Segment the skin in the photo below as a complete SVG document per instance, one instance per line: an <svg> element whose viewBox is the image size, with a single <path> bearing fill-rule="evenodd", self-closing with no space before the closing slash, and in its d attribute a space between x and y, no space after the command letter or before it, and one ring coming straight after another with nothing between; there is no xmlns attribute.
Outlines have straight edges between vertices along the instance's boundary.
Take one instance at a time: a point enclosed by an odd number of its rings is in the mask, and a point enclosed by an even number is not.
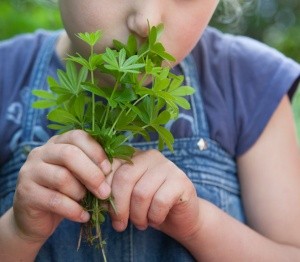
<svg viewBox="0 0 300 262"><path fill-rule="evenodd" d="M85 222L89 219L88 215L78 203L88 189L100 198L106 198L113 192L118 213L111 213L113 227L118 231L123 231L130 220L138 229L143 230L150 226L162 231L178 241L187 248L198 261L300 261L300 187L300 154L296 144L295 128L288 98L284 97L258 140L246 153L237 159L239 177L242 188L242 194L249 226L243 225L210 203L197 197L193 184L181 170L156 150L139 151L132 157L133 166L116 159L110 165L101 146L83 131L72 131L52 138L44 145L33 150L20 171L13 207L0 218L0 261L32 261L43 244L56 228L63 218L78 222ZM125 1L89 0L61 0L60 5L63 19L68 35L63 35L58 45L58 52L63 58L66 53L78 51L82 53L86 47L82 46L72 35L77 32L93 31L102 27L105 37L102 45L96 46L99 51L113 39L126 40L129 33L135 33L142 42L147 34L147 20L154 25L164 22L165 28L162 40L168 51L174 55L178 63L189 53L207 25L218 2L210 0L164 0L131 0ZM148 158L154 159L149 163Z"/></svg>

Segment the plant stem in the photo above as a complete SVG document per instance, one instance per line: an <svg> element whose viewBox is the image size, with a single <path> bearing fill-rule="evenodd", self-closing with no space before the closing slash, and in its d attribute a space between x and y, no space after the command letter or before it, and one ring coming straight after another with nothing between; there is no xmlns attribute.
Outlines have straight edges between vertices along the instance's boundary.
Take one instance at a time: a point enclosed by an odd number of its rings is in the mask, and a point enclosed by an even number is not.
<svg viewBox="0 0 300 262"><path fill-rule="evenodd" d="M104 261L105 262L107 262L106 254L105 252L105 248L103 242L101 229L99 219L99 212L101 212L101 207L99 207L99 201L98 199L94 197L95 201L94 210L96 217L95 225L96 231L96 238L98 238L100 247L101 249Z"/></svg>
<svg viewBox="0 0 300 262"><path fill-rule="evenodd" d="M123 108L117 117L115 121L111 127L109 133L107 134L111 135L115 127L121 116L124 111L124 108Z"/></svg>
<svg viewBox="0 0 300 262"><path fill-rule="evenodd" d="M95 129L95 95L96 94L92 93L92 131L96 130ZM90 69L91 77L91 81L94 86L94 71L92 67L91 66L90 64L91 71ZM93 55L94 51L93 45L91 45L91 56Z"/></svg>
<svg viewBox="0 0 300 262"><path fill-rule="evenodd" d="M110 110L111 107L108 103L107 105L107 109L105 113L105 117L103 125L103 129L105 129L108 118L108 117ZM114 86L112 93L110 97L110 99L112 99L115 92L119 84L119 81L117 80Z"/></svg>

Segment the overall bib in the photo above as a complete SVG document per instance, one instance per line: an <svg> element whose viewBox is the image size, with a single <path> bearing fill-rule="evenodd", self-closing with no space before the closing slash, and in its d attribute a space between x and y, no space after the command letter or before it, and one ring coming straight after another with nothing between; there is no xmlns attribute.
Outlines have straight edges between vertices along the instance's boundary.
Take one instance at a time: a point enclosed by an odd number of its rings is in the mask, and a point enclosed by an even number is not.
<svg viewBox="0 0 300 262"><path fill-rule="evenodd" d="M174 153L163 149L163 154L183 170L193 183L199 196L211 202L240 221L245 222L244 213L240 197L240 190L237 175L236 164L233 158L214 141L210 139L208 126L201 96L201 90L193 56L189 56L179 65L185 77L186 84L195 87L196 91L194 95L189 98L191 105L191 111L187 114L181 110L180 118L189 121L191 128L178 138L175 133ZM45 112L41 110L32 109L31 105L35 98L31 94L31 90L46 87L47 69L54 51L57 38L57 33L46 38L41 47L31 78L31 82L27 91L28 101L23 119L21 140L16 147L12 158L0 170L0 215L12 206L14 192L18 173L31 149L44 143L47 139L44 126ZM117 233L112 227L108 216L102 227L103 236L107 243L107 255L108 261L145 261L149 262L160 261L194 261L194 259L185 248L169 237L149 227L146 231L138 231L130 222L125 232ZM64 220L42 248L35 261L60 261L64 262L71 261L102 261L101 250L94 248L83 242L80 249L76 251L80 228L80 224ZM132 142L134 147L145 150L157 147L157 140L148 142Z"/></svg>

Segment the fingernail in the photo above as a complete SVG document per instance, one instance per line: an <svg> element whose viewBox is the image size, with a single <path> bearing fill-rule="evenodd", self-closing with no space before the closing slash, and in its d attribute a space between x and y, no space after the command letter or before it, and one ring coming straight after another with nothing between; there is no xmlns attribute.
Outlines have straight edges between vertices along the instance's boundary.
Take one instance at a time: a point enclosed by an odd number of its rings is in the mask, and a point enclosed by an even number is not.
<svg viewBox="0 0 300 262"><path fill-rule="evenodd" d="M120 232L125 230L126 226L127 225L123 222L125 221L113 221L113 226L116 231Z"/></svg>
<svg viewBox="0 0 300 262"><path fill-rule="evenodd" d="M87 211L83 211L80 218L81 218L81 221L86 222L90 219L90 215Z"/></svg>
<svg viewBox="0 0 300 262"><path fill-rule="evenodd" d="M100 186L98 190L99 195L101 199L105 199L109 197L111 190L109 185L105 182L103 182Z"/></svg>
<svg viewBox="0 0 300 262"><path fill-rule="evenodd" d="M110 164L109 160L105 159L101 164L100 162L100 167L102 171L105 175L108 175L111 171L111 162Z"/></svg>
<svg viewBox="0 0 300 262"><path fill-rule="evenodd" d="M147 229L147 226L143 226L138 225L134 226L139 230L143 231Z"/></svg>

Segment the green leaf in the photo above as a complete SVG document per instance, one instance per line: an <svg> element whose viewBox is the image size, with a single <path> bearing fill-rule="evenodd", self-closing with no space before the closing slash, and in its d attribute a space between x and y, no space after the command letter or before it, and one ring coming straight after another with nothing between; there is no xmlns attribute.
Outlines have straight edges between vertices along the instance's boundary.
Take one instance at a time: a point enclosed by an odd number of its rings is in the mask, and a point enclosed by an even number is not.
<svg viewBox="0 0 300 262"><path fill-rule="evenodd" d="M126 51L128 52L128 56L132 56L136 54L137 52L137 39L134 35L130 34L128 38Z"/></svg>
<svg viewBox="0 0 300 262"><path fill-rule="evenodd" d="M157 125L152 125L152 126L158 133L160 138L166 145L169 149L171 151L173 151L173 148L174 138L172 134L169 130L164 127ZM162 149L161 147L160 149Z"/></svg>
<svg viewBox="0 0 300 262"><path fill-rule="evenodd" d="M107 64L103 65L108 69L117 70L119 69L119 66L118 61L116 57L117 57L117 53L112 50L113 49L107 48L106 47L106 51L103 55L102 58Z"/></svg>
<svg viewBox="0 0 300 262"><path fill-rule="evenodd" d="M190 108L190 104L185 98L181 97L175 97L174 99L176 104L181 107L187 110L191 109Z"/></svg>
<svg viewBox="0 0 300 262"><path fill-rule="evenodd" d="M47 82L50 87L53 86L59 86L59 84L57 82L53 77L49 76L47 78Z"/></svg>
<svg viewBox="0 0 300 262"><path fill-rule="evenodd" d="M125 131L127 126L131 123L133 122L137 115L134 111L133 112L132 110L128 113L124 111L123 110L116 124L115 128L118 130L123 130ZM132 131L131 129L130 131Z"/></svg>
<svg viewBox="0 0 300 262"><path fill-rule="evenodd" d="M195 91L195 89L189 86L182 86L170 92L173 96L185 96L192 95Z"/></svg>
<svg viewBox="0 0 300 262"><path fill-rule="evenodd" d="M67 73L61 70L57 70L58 78L60 83L62 87L73 93L75 92L74 87L73 87L71 82L69 78L68 77Z"/></svg>
<svg viewBox="0 0 300 262"><path fill-rule="evenodd" d="M102 37L102 33L101 31L98 31L89 33L88 32L82 33L78 33L76 36L86 43L91 46L94 46Z"/></svg>
<svg viewBox="0 0 300 262"><path fill-rule="evenodd" d="M50 86L50 90L54 93L58 95L63 95L67 94L70 95L70 94L69 90L66 89L59 86Z"/></svg>
<svg viewBox="0 0 300 262"><path fill-rule="evenodd" d="M40 98L46 99L49 100L55 100L56 98L56 96L52 93L48 91L42 90L34 90L33 89L32 94Z"/></svg>
<svg viewBox="0 0 300 262"><path fill-rule="evenodd" d="M91 83L85 82L81 84L83 85L82 86L84 90L89 91L89 92L98 96L101 97L108 99L110 98L106 96L108 95L102 90L102 89L95 85Z"/></svg>
<svg viewBox="0 0 300 262"><path fill-rule="evenodd" d="M56 101L50 100L40 100L36 101L32 103L32 107L38 109L43 109L52 107L56 105Z"/></svg>
<svg viewBox="0 0 300 262"><path fill-rule="evenodd" d="M124 103L133 101L137 99L137 95L135 94L131 88L125 88L124 90L120 90L116 91L113 98L116 102L120 102Z"/></svg>
<svg viewBox="0 0 300 262"><path fill-rule="evenodd" d="M151 26L150 32L148 38L150 48L156 43L157 39L157 29L154 25L152 28Z"/></svg>
<svg viewBox="0 0 300 262"><path fill-rule="evenodd" d="M51 124L50 123L47 127L50 129L55 130L60 130L66 127L65 126L65 125Z"/></svg>
<svg viewBox="0 0 300 262"><path fill-rule="evenodd" d="M89 58L88 64L89 63L88 67L85 67L89 69L87 70L93 71L97 69L97 67L99 67L103 62L102 55L100 54L92 54Z"/></svg>
<svg viewBox="0 0 300 262"><path fill-rule="evenodd" d="M75 115L76 115L78 119L83 120L84 116L85 108L85 97L84 95L80 95L80 96L75 97L74 106Z"/></svg>
<svg viewBox="0 0 300 262"><path fill-rule="evenodd" d="M119 66L122 66L126 59L126 52L124 48L122 48L119 52Z"/></svg>
<svg viewBox="0 0 300 262"><path fill-rule="evenodd" d="M122 159L128 161L130 161L135 151L136 150L132 147L128 145L121 145L114 149L114 152L112 156L116 158Z"/></svg>
<svg viewBox="0 0 300 262"><path fill-rule="evenodd" d="M76 118L75 116L68 112L62 109L58 109L60 108L54 110L50 112L49 111L48 118L49 120L55 122L63 124L80 124Z"/></svg>
<svg viewBox="0 0 300 262"><path fill-rule="evenodd" d="M170 113L168 111L164 111L160 113L157 118L152 121L152 123L160 125L164 125L167 124L171 117Z"/></svg>
<svg viewBox="0 0 300 262"><path fill-rule="evenodd" d="M90 66L89 61L88 61L80 55L78 53L77 56L71 56L69 55L67 59L68 60L69 60L81 65L86 68L90 69Z"/></svg>

